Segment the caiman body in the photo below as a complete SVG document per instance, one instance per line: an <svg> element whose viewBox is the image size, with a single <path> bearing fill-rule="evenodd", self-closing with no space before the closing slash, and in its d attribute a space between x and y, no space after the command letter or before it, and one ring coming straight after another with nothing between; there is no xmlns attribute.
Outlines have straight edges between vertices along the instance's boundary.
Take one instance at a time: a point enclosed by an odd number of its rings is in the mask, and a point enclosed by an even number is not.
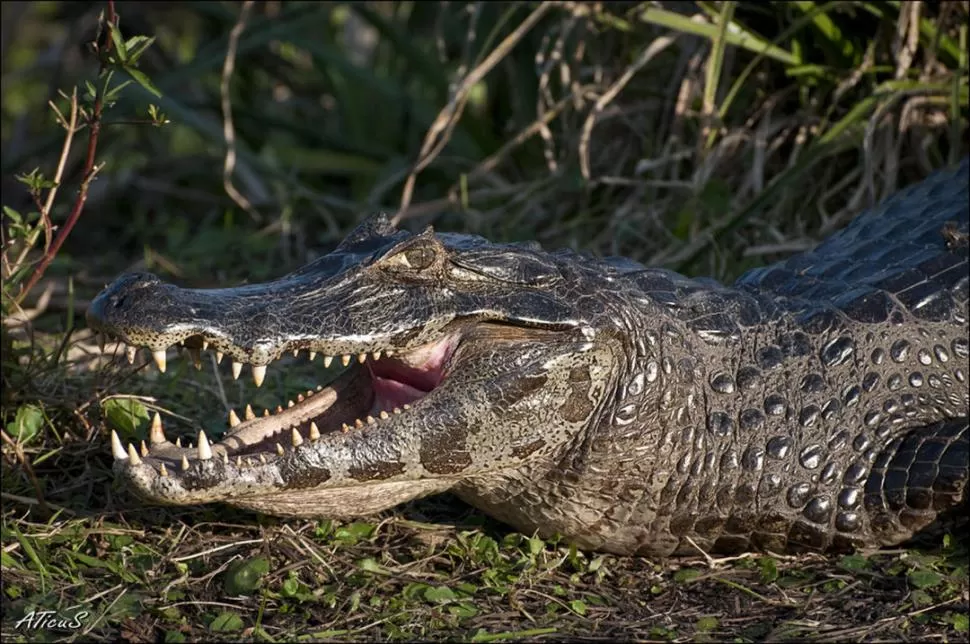
<svg viewBox="0 0 970 644"><path fill-rule="evenodd" d="M952 508L964 507L968 467L968 162L939 173L866 213L812 251L748 273L730 287L619 259L594 259L569 251L545 252L533 244L496 245L476 236L396 231L382 216L367 220L331 253L278 281L216 290L182 289L149 274L125 274L98 296L87 313L90 326L157 353L176 343L217 351L253 369L258 382L271 361L296 349L350 365L334 383L267 417L232 418L225 438L189 449L168 442L156 421L147 448L140 452L112 437L117 473L148 500L179 505L220 501L277 515L342 517L372 513L423 495L447 490L521 531L563 535L581 547L626 554L667 555L698 551L840 549L901 543Z"/></svg>

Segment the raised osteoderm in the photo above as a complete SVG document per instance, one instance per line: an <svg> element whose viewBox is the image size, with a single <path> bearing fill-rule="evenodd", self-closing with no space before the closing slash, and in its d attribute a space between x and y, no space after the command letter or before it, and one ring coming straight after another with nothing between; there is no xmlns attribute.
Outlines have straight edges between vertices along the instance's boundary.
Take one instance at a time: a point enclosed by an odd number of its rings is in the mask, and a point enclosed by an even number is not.
<svg viewBox="0 0 970 644"><path fill-rule="evenodd" d="M937 174L866 213L812 251L746 274L732 287L618 259L594 259L568 251L546 252L533 244L494 244L476 236L395 230L383 216L367 220L331 253L274 282L211 290L183 289L145 273L123 275L95 299L87 314L89 325L135 347L147 347L164 370L166 348L182 342L192 353L207 349L230 359L235 376L247 362L258 386L272 361L291 352L347 367L336 381L265 417L230 412L228 433L217 443L200 434L195 449L168 442L156 416L148 445L137 451L112 435L116 472L133 490L151 501L180 505L218 501L283 516L342 517L369 514L427 494L449 490L479 509L525 532L558 533L582 547L628 554L668 555L683 552L846 548L899 543L935 521L939 513L964 506L968 469L968 164Z"/></svg>

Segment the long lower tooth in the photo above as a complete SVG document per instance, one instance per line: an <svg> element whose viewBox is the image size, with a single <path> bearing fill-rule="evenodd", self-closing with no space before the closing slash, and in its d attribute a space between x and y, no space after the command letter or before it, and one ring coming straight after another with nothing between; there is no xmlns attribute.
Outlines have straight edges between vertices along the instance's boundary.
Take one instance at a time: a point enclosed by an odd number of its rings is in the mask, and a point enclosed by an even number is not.
<svg viewBox="0 0 970 644"><path fill-rule="evenodd" d="M341 358L341 362L344 367L348 366L352 357L348 354L344 354Z"/></svg>
<svg viewBox="0 0 970 644"><path fill-rule="evenodd" d="M256 386L260 387L263 382L265 378L267 368L266 365L254 365L252 368L253 380Z"/></svg>
<svg viewBox="0 0 970 644"><path fill-rule="evenodd" d="M309 437L311 441L319 439L321 435L318 427L315 422L311 422L309 430Z"/></svg>
<svg viewBox="0 0 970 644"><path fill-rule="evenodd" d="M160 415L157 411L152 420L150 428L150 435L149 439L151 444L159 444L167 442L164 432Z"/></svg>
<svg viewBox="0 0 970 644"><path fill-rule="evenodd" d="M231 369L232 373L233 379L237 379L241 373L242 367L242 363L234 361L233 360Z"/></svg>
<svg viewBox="0 0 970 644"><path fill-rule="evenodd" d="M113 457L118 460L128 460L128 455L124 448L116 431L112 429L111 436L111 444Z"/></svg>
<svg viewBox="0 0 970 644"><path fill-rule="evenodd" d="M199 434L199 439L197 448L198 458L201 460L208 460L212 458L212 452L209 444L204 432L200 431Z"/></svg>
<svg viewBox="0 0 970 644"><path fill-rule="evenodd" d="M152 351L152 356L155 363L160 372L166 372L166 351L167 350L163 349Z"/></svg>
<svg viewBox="0 0 970 644"><path fill-rule="evenodd" d="M135 449L132 443L128 443L127 454L133 465L139 465L142 463L141 459Z"/></svg>
<svg viewBox="0 0 970 644"><path fill-rule="evenodd" d="M167 469L163 462L159 467L160 475L163 477L167 477L168 475Z"/></svg>
<svg viewBox="0 0 970 644"><path fill-rule="evenodd" d="M181 444L180 437L176 437L175 444L175 445L177 448L181 448Z"/></svg>
<svg viewBox="0 0 970 644"><path fill-rule="evenodd" d="M245 410L244 416L246 420L251 420L257 418L250 404L247 404Z"/></svg>
<svg viewBox="0 0 970 644"><path fill-rule="evenodd" d="M297 447L303 444L303 439L301 435L297 429L293 427L291 434L291 441L293 446Z"/></svg>
<svg viewBox="0 0 970 644"><path fill-rule="evenodd" d="M325 357L324 358L324 367L328 369L331 365L333 361L333 357L331 356L327 356Z"/></svg>
<svg viewBox="0 0 970 644"><path fill-rule="evenodd" d="M134 364L138 348L134 346L127 346L125 350L127 360L130 364Z"/></svg>
<svg viewBox="0 0 970 644"><path fill-rule="evenodd" d="M149 450L144 440L141 440L140 445L140 455L143 457L148 457L149 455Z"/></svg>
<svg viewBox="0 0 970 644"><path fill-rule="evenodd" d="M234 427L240 424L241 422L238 416L234 410L230 409L228 416L228 420L230 427Z"/></svg>
<svg viewBox="0 0 970 644"><path fill-rule="evenodd" d="M186 472L189 468L189 462L186 456L183 454L181 458L181 469Z"/></svg>
<svg viewBox="0 0 970 644"><path fill-rule="evenodd" d="M278 443L276 443L276 449L277 453L280 457L284 455L284 450L282 446Z"/></svg>

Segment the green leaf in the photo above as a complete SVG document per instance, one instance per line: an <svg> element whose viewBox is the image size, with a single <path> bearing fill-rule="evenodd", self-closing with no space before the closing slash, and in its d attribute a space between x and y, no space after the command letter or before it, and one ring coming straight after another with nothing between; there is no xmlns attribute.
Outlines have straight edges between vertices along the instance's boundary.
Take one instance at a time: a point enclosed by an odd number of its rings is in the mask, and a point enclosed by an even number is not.
<svg viewBox="0 0 970 644"><path fill-rule="evenodd" d="M243 620L237 613L227 611L218 615L209 626L209 629L214 632L224 632L237 631L243 628L244 624Z"/></svg>
<svg viewBox="0 0 970 644"><path fill-rule="evenodd" d="M227 594L233 596L251 594L259 585L265 575L269 572L270 566L269 560L263 556L247 560L240 561L231 566L225 574L224 587Z"/></svg>
<svg viewBox="0 0 970 644"><path fill-rule="evenodd" d="M110 35L117 55L122 64L126 64L128 60L128 52L121 35L120 30L115 24L109 22L108 25Z"/></svg>
<svg viewBox="0 0 970 644"><path fill-rule="evenodd" d="M773 557L762 557L758 559L758 565L760 569L761 582L765 584L773 582L779 577L777 562Z"/></svg>
<svg viewBox="0 0 970 644"><path fill-rule="evenodd" d="M869 560L864 556L856 554L843 556L838 565L846 570L855 571L867 570L871 565Z"/></svg>
<svg viewBox="0 0 970 644"><path fill-rule="evenodd" d="M701 571L691 568L682 568L674 573L673 579L677 582L689 582L701 576Z"/></svg>
<svg viewBox="0 0 970 644"><path fill-rule="evenodd" d="M17 412L13 421L7 423L6 430L20 442L26 442L38 434L42 429L45 419L43 410L40 406L32 404L24 404L18 408Z"/></svg>
<svg viewBox="0 0 970 644"><path fill-rule="evenodd" d="M149 419L149 412L139 400L132 398L112 398L102 402L102 409L109 423L126 437L130 438L134 436L143 422Z"/></svg>
<svg viewBox="0 0 970 644"><path fill-rule="evenodd" d="M920 589L934 587L943 581L943 577L937 572L929 570L914 570L909 573L907 577L910 584L915 588Z"/></svg>
<svg viewBox="0 0 970 644"><path fill-rule="evenodd" d="M161 92L156 88L146 74L131 66L125 65L124 69L133 79L147 91L152 94L158 99L162 96Z"/></svg>
<svg viewBox="0 0 970 644"><path fill-rule="evenodd" d="M585 616L587 612L587 607L586 603L579 599L576 599L569 602L569 605L572 611L581 616Z"/></svg>
<svg viewBox="0 0 970 644"><path fill-rule="evenodd" d="M3 206L3 210L6 216L14 221L19 224L22 223L23 219L19 212L7 206Z"/></svg>
<svg viewBox="0 0 970 644"><path fill-rule="evenodd" d="M128 41L129 60L129 64L136 65L140 58L155 41L155 37L135 36ZM132 45L129 43L138 40L136 44Z"/></svg>
<svg viewBox="0 0 970 644"><path fill-rule="evenodd" d="M698 631L705 632L713 630L718 626L718 618L711 616L703 616L696 621L696 630Z"/></svg>
<svg viewBox="0 0 970 644"><path fill-rule="evenodd" d="M425 589L424 596L426 600L432 603L444 603L454 601L459 597L447 586L432 586Z"/></svg>

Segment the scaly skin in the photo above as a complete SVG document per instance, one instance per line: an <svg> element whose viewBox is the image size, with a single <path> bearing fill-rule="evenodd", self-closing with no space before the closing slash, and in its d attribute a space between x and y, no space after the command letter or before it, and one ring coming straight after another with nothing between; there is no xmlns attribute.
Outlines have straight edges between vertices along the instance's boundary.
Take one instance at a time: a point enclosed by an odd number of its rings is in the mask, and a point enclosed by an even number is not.
<svg viewBox="0 0 970 644"><path fill-rule="evenodd" d="M337 382L276 415L237 422L222 441L187 449L167 443L158 421L147 456L113 438L117 472L135 491L151 501L181 505L219 501L283 516L350 516L372 513L423 495L450 490L476 507L528 533L561 534L581 547L625 554L667 555L697 551L843 549L899 543L934 522L940 513L964 505L968 466L968 163L938 174L875 208L809 253L746 274L732 288L617 259L597 260L567 251L548 253L530 244L497 245L475 236L397 231L381 216L361 224L334 252L275 282L214 290L181 289L147 273L122 276L91 303L89 326L158 352L177 342L223 352L235 362L262 366L295 349L357 359ZM402 399L411 407L393 412Z"/></svg>

